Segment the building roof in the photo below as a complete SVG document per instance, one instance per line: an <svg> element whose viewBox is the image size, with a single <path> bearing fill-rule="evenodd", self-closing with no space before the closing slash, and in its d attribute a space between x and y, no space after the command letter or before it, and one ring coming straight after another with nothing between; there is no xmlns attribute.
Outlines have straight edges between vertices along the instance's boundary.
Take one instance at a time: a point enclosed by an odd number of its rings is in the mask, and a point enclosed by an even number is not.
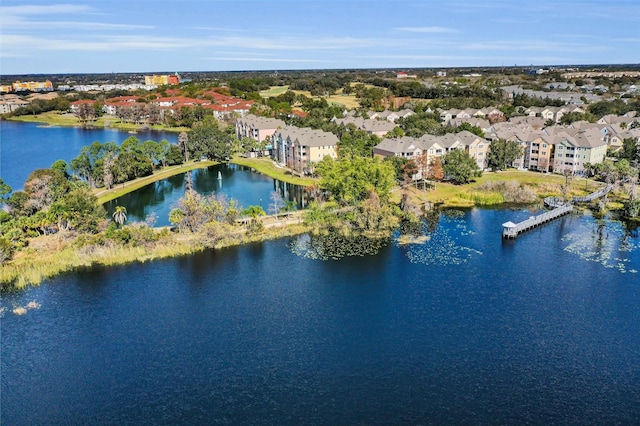
<svg viewBox="0 0 640 426"><path fill-rule="evenodd" d="M279 119L270 118L266 117L261 117L250 114L245 117L238 120L241 124L251 128L262 130L268 130L280 128L284 128L286 126L285 122Z"/></svg>
<svg viewBox="0 0 640 426"><path fill-rule="evenodd" d="M303 146L313 147L324 146L336 146L339 141L338 137L335 134L316 129L306 128L300 128L293 126L289 126L277 131L283 139L288 139L293 143Z"/></svg>

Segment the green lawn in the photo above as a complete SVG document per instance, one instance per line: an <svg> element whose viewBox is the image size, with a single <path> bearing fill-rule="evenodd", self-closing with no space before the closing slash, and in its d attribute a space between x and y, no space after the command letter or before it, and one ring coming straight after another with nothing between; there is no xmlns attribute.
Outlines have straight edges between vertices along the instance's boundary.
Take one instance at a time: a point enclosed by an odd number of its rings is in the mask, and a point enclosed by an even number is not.
<svg viewBox="0 0 640 426"><path fill-rule="evenodd" d="M257 171L272 178L282 181L306 187L316 182L314 179L297 177L293 175L286 169L277 166L273 160L265 158L248 158L237 156L233 158L232 163L253 168Z"/></svg>
<svg viewBox="0 0 640 426"><path fill-rule="evenodd" d="M435 189L425 191L412 189L411 191L416 202L421 203L427 202L442 203L451 207L471 207L476 204L467 197L463 197L462 194L471 194L484 183L490 181L517 181L521 184L529 186L541 197L561 195L561 187L565 182L565 177L560 175L539 173L527 171L509 170L497 172L484 172L482 176L471 183L466 185L459 185L443 182L436 183ZM591 180L587 181L582 178L572 178L569 196L578 196L585 195L598 189L602 184ZM400 198L400 192L393 193L396 198Z"/></svg>
<svg viewBox="0 0 640 426"><path fill-rule="evenodd" d="M278 96L284 93L288 90L289 86L287 85L285 86L273 86L268 90L260 91L259 93L261 97L266 98Z"/></svg>
<svg viewBox="0 0 640 426"><path fill-rule="evenodd" d="M354 94L348 95L342 95L342 89L339 89L336 94L329 97L324 97L329 103L338 104L346 108L351 109L359 108L360 104ZM258 93L264 98L274 97L282 94L288 91L290 86L273 86L269 89ZM311 95L310 91L292 90L296 94L301 94L311 98L317 99L318 97Z"/></svg>

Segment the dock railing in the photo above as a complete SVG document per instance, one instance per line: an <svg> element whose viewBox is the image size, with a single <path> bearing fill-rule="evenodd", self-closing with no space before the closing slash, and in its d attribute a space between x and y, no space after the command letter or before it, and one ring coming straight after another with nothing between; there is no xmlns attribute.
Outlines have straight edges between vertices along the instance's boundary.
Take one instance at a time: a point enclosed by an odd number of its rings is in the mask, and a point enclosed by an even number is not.
<svg viewBox="0 0 640 426"><path fill-rule="evenodd" d="M567 202L558 197L548 197L544 199L544 205L552 210L530 218L518 223L508 222L502 224L503 228L503 238L515 238L521 233L569 213L573 210L573 204L590 202L596 199L604 196L613 189L613 185L608 185L584 197L574 197L571 202Z"/></svg>
<svg viewBox="0 0 640 426"><path fill-rule="evenodd" d="M573 205L570 204L561 206L549 211L536 216L531 216L530 218L516 224L509 222L503 224L503 238L516 238L521 233L541 225L569 213L573 210Z"/></svg>

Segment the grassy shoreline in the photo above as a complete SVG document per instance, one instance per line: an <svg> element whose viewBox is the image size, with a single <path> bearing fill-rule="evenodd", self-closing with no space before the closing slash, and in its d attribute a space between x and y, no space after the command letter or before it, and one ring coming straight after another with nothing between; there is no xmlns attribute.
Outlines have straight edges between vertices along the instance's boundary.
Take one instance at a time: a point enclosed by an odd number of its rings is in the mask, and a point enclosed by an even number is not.
<svg viewBox="0 0 640 426"><path fill-rule="evenodd" d="M178 174L185 173L192 170L200 168L204 168L215 165L220 163L213 161L201 161L195 162L191 161L190 163L174 166L169 166L153 173L152 175L143 177L127 182L123 184L119 184L110 189L99 188L92 191L97 198L99 204L103 204L155 182Z"/></svg>
<svg viewBox="0 0 640 426"><path fill-rule="evenodd" d="M212 247L203 244L199 235L191 233L167 233L157 242L150 246L117 245L93 247L89 250L76 247L73 239L66 240L57 235L42 236L32 239L29 247L0 268L0 290L23 289L31 285L39 285L42 281L63 273L97 265L107 266L120 265L137 262L142 263L155 260L188 255L210 249L218 249L302 234L309 231L309 227L299 223L291 223L284 226L265 227L263 233L250 235L239 229ZM162 233L163 229L156 229L155 232Z"/></svg>
<svg viewBox="0 0 640 426"><path fill-rule="evenodd" d="M157 171L150 175L117 185L111 189L99 188L92 191L98 200L98 203L103 204L160 180L196 169L209 167L221 163L214 161L192 161L186 164L174 166L170 166ZM231 163L253 168L258 172L275 179L294 184L304 186L312 185L316 180L307 178L301 178L290 174L284 169L278 167L272 160L264 159L249 159L240 157L236 157L232 159Z"/></svg>
<svg viewBox="0 0 640 426"><path fill-rule="evenodd" d="M237 156L233 158L231 162L239 165L253 168L258 172L275 179L285 182L298 185L305 187L317 182L317 179L299 177L291 174L292 173L285 168L277 166L273 160L265 158L246 158Z"/></svg>
<svg viewBox="0 0 640 426"><path fill-rule="evenodd" d="M414 203L418 205L435 204L443 207L460 208L495 206L507 203L495 194L487 193L485 197L480 196L479 188L488 182L501 182L516 181L521 185L530 188L541 199L548 196L562 196L562 187L565 183L565 177L560 175L548 174L529 171L511 170L496 172L485 172L481 177L466 185L458 185L446 182L439 182L435 184L435 189L424 191L420 188L413 187L406 189ZM605 184L592 180L587 181L583 178L573 178L568 193L569 197L585 195L594 191ZM393 200L399 202L402 191L395 191Z"/></svg>
<svg viewBox="0 0 640 426"><path fill-rule="evenodd" d="M202 241L202 235L189 233L172 233L162 229L154 229L161 237L157 242L148 246L111 245L88 248L79 248L74 244L75 238L66 239L57 235L41 236L30 240L29 247L18 253L14 259L4 264L0 271L0 290L20 289L30 285L37 285L43 281L59 274L94 265L120 265L135 262L144 262L160 259L188 255L208 249L217 249L301 234L309 232L312 228L296 221L285 221L274 226L265 226L263 233L249 235L240 227L212 247L207 247ZM477 198L466 196L477 191L479 186L488 181L499 181L516 180L522 185L527 185L534 188L539 199L551 195L559 195L560 186L564 181L564 177L546 175L530 172L509 171L488 174L469 185L454 185L446 183L438 183L435 190L425 192L420 189L410 188L394 192L392 201L399 201L402 193L407 193L418 206L430 203L446 208L462 208L506 204L503 202L479 204ZM592 181L586 182L582 179L575 179L571 184L569 196L580 195L593 191L602 184ZM267 174L285 173L272 163L268 166L271 160L257 159L234 159L235 163L255 168L256 164L269 169ZM205 167L214 162L196 162L188 165L183 168L177 167L168 172L173 174L184 172L186 168ZM285 174L285 176L271 176L275 178L285 177L292 179L292 183L301 184L300 179ZM151 178L161 179L166 176L160 174ZM132 190L133 182L127 189ZM114 197L120 194L111 193Z"/></svg>
<svg viewBox="0 0 640 426"><path fill-rule="evenodd" d="M14 116L5 118L7 121L33 123L41 123L49 126L64 127L79 127L101 129L115 129L134 132L145 130L173 132L178 132L187 131L190 129L183 127L170 127L162 125L144 125L120 122L118 118L113 116L102 116L93 122L85 124L81 123L77 117L70 113L62 113L58 111L50 111L41 114L33 115Z"/></svg>

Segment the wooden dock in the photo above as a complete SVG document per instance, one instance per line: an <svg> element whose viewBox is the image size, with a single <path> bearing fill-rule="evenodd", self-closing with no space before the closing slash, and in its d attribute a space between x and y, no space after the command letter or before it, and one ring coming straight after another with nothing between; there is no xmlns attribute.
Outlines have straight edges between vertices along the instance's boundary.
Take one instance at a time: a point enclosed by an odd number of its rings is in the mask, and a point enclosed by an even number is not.
<svg viewBox="0 0 640 426"><path fill-rule="evenodd" d="M565 215L569 213L573 210L573 205L570 204L557 207L552 210L536 216L532 216L528 219L518 223L514 223L510 221L503 224L503 238L514 239L521 233L529 230L551 221L557 218Z"/></svg>
<svg viewBox="0 0 640 426"><path fill-rule="evenodd" d="M596 199L604 196L614 188L610 185L608 185L584 197L574 197L571 203L564 202L562 199L554 197L548 197L544 199L544 205L552 210L530 218L518 223L514 223L510 221L502 224L503 228L502 238L515 239L521 233L539 226L569 213L573 210L573 204L590 202Z"/></svg>
<svg viewBox="0 0 640 426"><path fill-rule="evenodd" d="M608 185L586 196L582 197L573 197L573 203L587 203L592 201L598 198L602 197L614 189L612 185Z"/></svg>

